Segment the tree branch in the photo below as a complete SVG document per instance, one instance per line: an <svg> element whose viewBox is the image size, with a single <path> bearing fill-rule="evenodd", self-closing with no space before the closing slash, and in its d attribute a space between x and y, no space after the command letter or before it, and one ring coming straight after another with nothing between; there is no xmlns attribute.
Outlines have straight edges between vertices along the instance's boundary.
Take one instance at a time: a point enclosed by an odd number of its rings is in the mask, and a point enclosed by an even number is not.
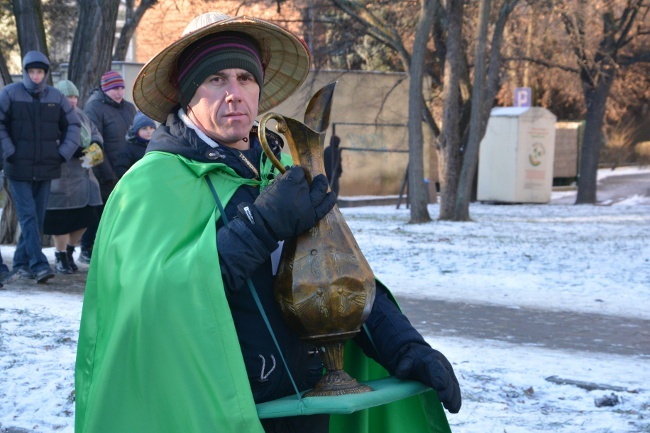
<svg viewBox="0 0 650 433"><path fill-rule="evenodd" d="M642 52L644 53L639 53L632 55L621 55L618 62L619 66L630 66L634 64L641 63L650 63L650 52Z"/></svg>
<svg viewBox="0 0 650 433"><path fill-rule="evenodd" d="M550 69L556 68L562 70L573 73L580 74L581 70L576 68L564 65L558 64L535 58L523 56L519 57L504 57L503 60L504 62L513 61L526 61L546 67Z"/></svg>

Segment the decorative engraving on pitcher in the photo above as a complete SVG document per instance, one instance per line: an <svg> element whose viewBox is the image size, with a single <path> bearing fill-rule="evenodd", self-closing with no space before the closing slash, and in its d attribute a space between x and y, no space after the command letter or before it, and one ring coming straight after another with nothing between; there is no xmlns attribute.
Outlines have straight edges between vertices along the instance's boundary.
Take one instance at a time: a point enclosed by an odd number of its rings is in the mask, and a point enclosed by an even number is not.
<svg viewBox="0 0 650 433"><path fill-rule="evenodd" d="M319 312L325 317L329 317L330 314L326 304L325 293L319 289L307 298L301 301L291 301L283 298L280 303L282 313L288 312L299 316L310 310L315 305Z"/></svg>
<svg viewBox="0 0 650 433"><path fill-rule="evenodd" d="M317 258L317 257L313 255L308 258L309 262L311 273L317 279L321 277L323 273L320 267L320 262L321 262L320 258Z"/></svg>
<svg viewBox="0 0 650 433"><path fill-rule="evenodd" d="M351 303L359 307L364 308L366 304L367 300L367 295L363 292L359 292L347 291L340 288L339 291L339 313L345 313Z"/></svg>

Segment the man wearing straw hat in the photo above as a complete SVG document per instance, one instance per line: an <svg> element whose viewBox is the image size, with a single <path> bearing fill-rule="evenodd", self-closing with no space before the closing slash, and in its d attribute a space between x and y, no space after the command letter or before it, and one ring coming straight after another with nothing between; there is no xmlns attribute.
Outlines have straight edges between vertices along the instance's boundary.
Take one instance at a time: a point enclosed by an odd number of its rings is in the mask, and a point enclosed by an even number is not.
<svg viewBox="0 0 650 433"><path fill-rule="evenodd" d="M363 419L337 418L325 414L259 419L255 404L270 401L312 388L323 372L315 348L300 340L283 321L273 299L273 268L280 251L278 243L308 230L333 207L336 199L323 175L315 176L310 186L301 167L290 168L281 176L262 153L254 123L257 115L283 102L303 83L309 70L310 54L303 42L285 29L259 19L210 13L194 18L181 38L156 55L141 71L134 85L134 100L142 112L161 123L152 138L146 155L125 174L109 199L99 228L85 294L76 364L76 432L234 432L404 431L404 418L409 417L409 431L450 431L435 392L424 393L427 398L399 406L396 413L387 408L381 419L371 415ZM361 332L354 342L395 376L417 380L437 390L440 401L453 414L461 408L460 390L451 365L443 355L430 347L390 300L388 291L380 286L367 325L371 337ZM290 156L281 153L281 139L269 132L269 144L286 165L291 165ZM243 287L251 280L267 315L263 318L251 293ZM282 351L277 349L264 320L268 322Z"/></svg>

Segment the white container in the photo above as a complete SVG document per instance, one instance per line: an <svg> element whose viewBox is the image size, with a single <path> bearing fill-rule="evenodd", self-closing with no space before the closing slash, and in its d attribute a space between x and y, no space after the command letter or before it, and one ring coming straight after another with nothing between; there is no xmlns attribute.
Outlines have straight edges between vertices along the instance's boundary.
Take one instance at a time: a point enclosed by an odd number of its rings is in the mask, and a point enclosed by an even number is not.
<svg viewBox="0 0 650 433"><path fill-rule="evenodd" d="M548 203L551 197L553 173L556 116L543 107L499 107L492 109L485 135L480 145L478 169L478 179L477 200L482 201L513 203Z"/></svg>

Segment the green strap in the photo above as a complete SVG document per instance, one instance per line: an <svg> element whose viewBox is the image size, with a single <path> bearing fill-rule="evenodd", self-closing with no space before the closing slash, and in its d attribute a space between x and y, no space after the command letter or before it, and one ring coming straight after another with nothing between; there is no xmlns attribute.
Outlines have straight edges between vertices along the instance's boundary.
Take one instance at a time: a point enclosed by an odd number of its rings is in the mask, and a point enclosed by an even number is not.
<svg viewBox="0 0 650 433"><path fill-rule="evenodd" d="M302 403L302 396L289 369L279 344L273 331L267 316L251 279L247 278L246 282L247 282L249 289L259 310L272 338L287 372L299 401ZM221 202L210 178L206 174L205 178L215 200L222 218L227 225L229 222Z"/></svg>

